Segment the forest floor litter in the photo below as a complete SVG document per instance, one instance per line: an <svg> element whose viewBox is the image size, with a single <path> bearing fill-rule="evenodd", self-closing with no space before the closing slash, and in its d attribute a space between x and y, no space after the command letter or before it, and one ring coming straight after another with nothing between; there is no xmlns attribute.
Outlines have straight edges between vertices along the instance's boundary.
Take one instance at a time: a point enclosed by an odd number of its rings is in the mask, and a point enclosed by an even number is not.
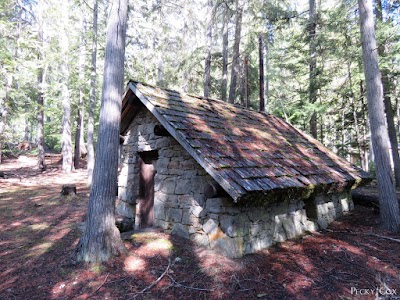
<svg viewBox="0 0 400 300"><path fill-rule="evenodd" d="M79 226L85 219L89 190L86 185L86 169L79 169L69 174L62 173L59 163L59 156L51 155L46 157L48 168L43 173L35 169L36 157L25 156L6 160L0 167L3 176L0 180L0 299L315 299L400 299L400 234L387 233L379 227L379 215L373 207L356 206L354 211L332 223L326 230L309 234L297 239L277 244L269 249L238 259L230 259L209 250L196 246L187 240L169 235L159 230L134 233L125 243L129 255L118 257L104 264L77 264L70 258L81 233ZM77 195L64 197L60 193L62 185L77 185ZM366 191L377 188L373 184Z"/></svg>

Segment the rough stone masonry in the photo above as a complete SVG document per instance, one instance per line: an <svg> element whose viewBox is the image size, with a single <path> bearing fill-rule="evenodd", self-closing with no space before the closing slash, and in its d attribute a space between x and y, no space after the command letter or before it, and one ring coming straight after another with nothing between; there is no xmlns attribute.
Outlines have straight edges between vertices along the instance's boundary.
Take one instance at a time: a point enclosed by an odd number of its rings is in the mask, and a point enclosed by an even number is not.
<svg viewBox="0 0 400 300"><path fill-rule="evenodd" d="M255 204L249 203L236 203L228 196L217 198L207 198L204 194L204 188L206 184L217 184L214 180L183 148L172 136L155 136L154 127L161 124L147 109L142 108L128 129L124 142L121 146L120 164L121 170L118 181L118 194L117 213L125 216L134 219L135 229L139 229L140 219L139 208L141 204L138 199L139 191L139 154L148 151L158 150L158 158L154 163L156 172L154 180L154 222L155 226L177 235L191 240L199 245L222 252L229 257L237 257L263 249L275 244L327 226L331 221L354 208L349 191L337 193L314 195L305 199L296 199L290 198L277 200L259 201Z"/></svg>

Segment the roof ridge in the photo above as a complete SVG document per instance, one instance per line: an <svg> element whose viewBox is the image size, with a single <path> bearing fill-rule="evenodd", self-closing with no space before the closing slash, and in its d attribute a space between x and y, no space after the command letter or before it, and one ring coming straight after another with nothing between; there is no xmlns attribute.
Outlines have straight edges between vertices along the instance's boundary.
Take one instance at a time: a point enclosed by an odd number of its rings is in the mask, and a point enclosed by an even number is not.
<svg viewBox="0 0 400 300"><path fill-rule="evenodd" d="M263 111L256 110L249 107L245 107L238 104L226 102L220 99L210 97L206 97L199 95L194 94L185 92L185 91L176 90L155 85L133 79L131 79L128 81L137 84L141 84L155 89L159 89L176 93L179 93L184 95L202 100L211 101L216 101L226 104L224 105L232 106L236 108L258 113L269 116L273 114Z"/></svg>

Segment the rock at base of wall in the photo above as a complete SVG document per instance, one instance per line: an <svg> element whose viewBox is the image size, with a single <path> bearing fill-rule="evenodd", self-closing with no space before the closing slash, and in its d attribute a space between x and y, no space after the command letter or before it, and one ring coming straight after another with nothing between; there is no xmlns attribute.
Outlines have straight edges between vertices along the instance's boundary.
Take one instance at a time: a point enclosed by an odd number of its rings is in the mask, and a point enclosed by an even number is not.
<svg viewBox="0 0 400 300"><path fill-rule="evenodd" d="M125 232L133 230L134 226L134 219L123 216L116 216L116 225L120 232Z"/></svg>
<svg viewBox="0 0 400 300"><path fill-rule="evenodd" d="M177 223L172 227L171 233L172 235L176 235L184 238L189 239L189 233L185 226L181 224Z"/></svg>

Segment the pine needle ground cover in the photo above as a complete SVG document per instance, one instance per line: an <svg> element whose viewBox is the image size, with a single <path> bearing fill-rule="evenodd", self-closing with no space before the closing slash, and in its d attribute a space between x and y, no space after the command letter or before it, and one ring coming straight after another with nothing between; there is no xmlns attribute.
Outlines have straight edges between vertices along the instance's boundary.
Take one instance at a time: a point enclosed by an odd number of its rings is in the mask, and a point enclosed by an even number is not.
<svg viewBox="0 0 400 300"><path fill-rule="evenodd" d="M400 235L389 234L379 228L379 216L370 208L356 206L353 213L332 223L326 231L306 235L298 239L278 244L267 250L238 259L231 259L194 245L189 241L157 231L138 233L124 236L128 255L103 264L94 265L76 264L71 260L71 254L81 234L79 227L85 217L89 191L86 186L86 169L80 169L70 174L63 174L56 158L49 158L47 171L43 172L35 171L36 158L27 157L23 159L7 159L0 169L6 177L0 179L0 299L317 299L374 299L378 296L400 296ZM59 194L63 184L76 184L77 196L64 197Z"/></svg>

